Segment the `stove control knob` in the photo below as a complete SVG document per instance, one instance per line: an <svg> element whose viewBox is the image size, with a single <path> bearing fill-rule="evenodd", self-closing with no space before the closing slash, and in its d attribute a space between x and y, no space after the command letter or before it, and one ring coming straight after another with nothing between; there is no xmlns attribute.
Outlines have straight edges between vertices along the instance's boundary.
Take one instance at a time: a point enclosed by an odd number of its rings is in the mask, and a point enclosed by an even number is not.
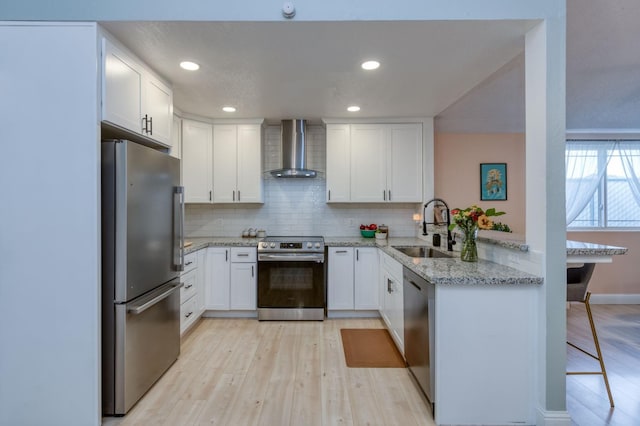
<svg viewBox="0 0 640 426"><path fill-rule="evenodd" d="M276 244L273 242L270 243L270 248L275 248Z"/></svg>
<svg viewBox="0 0 640 426"><path fill-rule="evenodd" d="M269 245L265 242L262 242L261 245L262 248L265 248Z"/></svg>
<svg viewBox="0 0 640 426"><path fill-rule="evenodd" d="M320 243L318 242L316 242L314 246L316 248L320 248Z"/></svg>
<svg viewBox="0 0 640 426"><path fill-rule="evenodd" d="M307 248L312 248L312 243L311 242L307 242Z"/></svg>

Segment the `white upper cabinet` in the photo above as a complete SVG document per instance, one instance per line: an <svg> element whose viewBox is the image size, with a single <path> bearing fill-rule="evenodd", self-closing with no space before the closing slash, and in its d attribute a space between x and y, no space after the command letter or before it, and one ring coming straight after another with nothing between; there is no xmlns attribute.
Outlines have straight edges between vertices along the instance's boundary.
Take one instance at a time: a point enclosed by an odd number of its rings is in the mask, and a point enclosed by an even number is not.
<svg viewBox="0 0 640 426"><path fill-rule="evenodd" d="M414 123L384 124L374 123L372 124L327 124L327 202L418 202L422 200L423 163L422 152L422 123Z"/></svg>
<svg viewBox="0 0 640 426"><path fill-rule="evenodd" d="M346 124L327 124L326 129L326 139L327 149L326 172L327 202L349 202L351 198L350 185L350 125Z"/></svg>
<svg viewBox="0 0 640 426"><path fill-rule="evenodd" d="M366 125L351 125L351 198L351 202L374 202L387 201L387 190L386 179L387 169L386 165L387 155L388 128L384 125L375 124Z"/></svg>
<svg viewBox="0 0 640 426"><path fill-rule="evenodd" d="M167 145L171 145L171 131L173 119L173 113L172 92L171 88L155 75L138 59L132 54L117 46L108 39L103 38L102 55L102 120L133 132L153 139Z"/></svg>
<svg viewBox="0 0 640 426"><path fill-rule="evenodd" d="M182 122L182 181L185 188L185 202L190 203L211 203L213 190L212 185L212 141L213 129L211 124L201 122L197 121L184 119Z"/></svg>
<svg viewBox="0 0 640 426"><path fill-rule="evenodd" d="M261 124L214 124L213 129L213 203L264 203L263 192L262 161L262 131Z"/></svg>

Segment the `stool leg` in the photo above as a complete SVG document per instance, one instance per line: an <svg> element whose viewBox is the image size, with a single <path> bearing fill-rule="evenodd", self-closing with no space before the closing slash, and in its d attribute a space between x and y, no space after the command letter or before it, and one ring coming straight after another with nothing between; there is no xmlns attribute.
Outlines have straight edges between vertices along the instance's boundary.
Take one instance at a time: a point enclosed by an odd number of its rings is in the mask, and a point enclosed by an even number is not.
<svg viewBox="0 0 640 426"><path fill-rule="evenodd" d="M604 362L596 330L594 323L589 301L590 299L591 293L587 291L586 297L584 301L590 325L594 341L597 354L597 358L600 364L601 369L609 399L611 407L614 407L614 403L608 379Z"/></svg>

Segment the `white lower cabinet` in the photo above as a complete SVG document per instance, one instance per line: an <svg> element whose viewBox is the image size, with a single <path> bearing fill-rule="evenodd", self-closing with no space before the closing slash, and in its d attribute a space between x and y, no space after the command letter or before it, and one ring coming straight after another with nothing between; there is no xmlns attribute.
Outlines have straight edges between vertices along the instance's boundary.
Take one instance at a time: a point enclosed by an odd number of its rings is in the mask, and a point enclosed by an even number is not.
<svg viewBox="0 0 640 426"><path fill-rule="evenodd" d="M230 269L230 253L231 249L227 247L209 247L207 250L207 274L205 289L205 309L212 310L229 310Z"/></svg>
<svg viewBox="0 0 640 426"><path fill-rule="evenodd" d="M225 311L234 310L241 311L256 311L257 285L257 251L255 247L210 247L207 251L207 279L205 297L205 306L206 310Z"/></svg>
<svg viewBox="0 0 640 426"><path fill-rule="evenodd" d="M382 251L379 251L379 277L380 313L390 333L401 353L404 353L404 321L403 280L403 272L401 264Z"/></svg>
<svg viewBox="0 0 640 426"><path fill-rule="evenodd" d="M204 311L204 303L202 303L204 290L204 271L206 267L205 250L200 250L195 252L190 253L185 256L185 268L180 277L180 280L183 284L180 290L180 299L181 303L180 312L181 315L180 326L181 335L192 326L201 316Z"/></svg>
<svg viewBox="0 0 640 426"><path fill-rule="evenodd" d="M379 310L378 273L378 249L374 247L329 247L328 254L328 287L327 306L328 310Z"/></svg>

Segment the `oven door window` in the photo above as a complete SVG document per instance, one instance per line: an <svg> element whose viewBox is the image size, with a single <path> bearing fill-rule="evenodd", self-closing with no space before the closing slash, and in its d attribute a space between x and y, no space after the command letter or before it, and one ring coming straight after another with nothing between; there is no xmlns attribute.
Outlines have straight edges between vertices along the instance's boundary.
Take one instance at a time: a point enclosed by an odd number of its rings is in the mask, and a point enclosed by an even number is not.
<svg viewBox="0 0 640 426"><path fill-rule="evenodd" d="M258 262L258 308L324 308L324 264L315 262L284 262L280 261L270 262Z"/></svg>

